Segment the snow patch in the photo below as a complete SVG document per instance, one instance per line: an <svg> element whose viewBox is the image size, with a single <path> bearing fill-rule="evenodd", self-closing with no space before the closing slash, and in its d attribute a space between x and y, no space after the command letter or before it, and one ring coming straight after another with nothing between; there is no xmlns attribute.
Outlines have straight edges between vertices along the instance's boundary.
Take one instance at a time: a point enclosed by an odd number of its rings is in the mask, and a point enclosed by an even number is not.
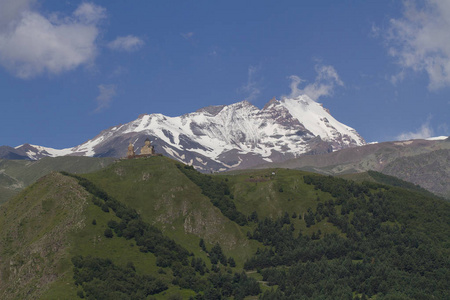
<svg viewBox="0 0 450 300"><path fill-rule="evenodd" d="M184 158L181 158L180 154L174 150L166 146L161 147L166 151L166 153L180 161L181 161L182 163Z"/></svg>
<svg viewBox="0 0 450 300"><path fill-rule="evenodd" d="M207 165L208 162L204 162L201 158L197 157L196 156L196 160L202 164L205 165Z"/></svg>
<svg viewBox="0 0 450 300"><path fill-rule="evenodd" d="M265 108L260 109L245 101L223 106L212 114L206 109L176 117L168 117L161 114L148 114L142 115L137 119L126 124L115 126L101 132L98 136L76 147L63 149L55 149L37 146L32 146L39 150L27 152L30 157L35 159L44 156L80 155L91 156L98 154L95 149L103 149L115 147L114 143L125 138L134 144L145 135L153 137L156 145L160 144L163 150L170 156L180 161L193 165L207 166L208 160L203 159L199 156L210 159L224 167L231 168L241 166L243 162L239 155L251 155L261 158L265 161L272 162L277 158L288 154L296 157L311 150L311 145L317 142L311 139L319 136L322 140L330 142L333 151L352 146L357 146L366 144L354 129L339 122L331 116L327 110L304 94L294 99L285 98L279 101L274 99ZM222 157L227 157L228 161L238 161L234 165L223 164ZM187 151L197 157L188 161L186 155Z"/></svg>
<svg viewBox="0 0 450 300"><path fill-rule="evenodd" d="M439 136L437 137L432 137L425 139L427 140L434 141L445 140L450 137L448 136Z"/></svg>
<svg viewBox="0 0 450 300"><path fill-rule="evenodd" d="M238 156L239 161L235 164L234 165L230 165L223 163L222 164L228 168L234 168L238 166L242 163L242 159L239 157Z"/></svg>
<svg viewBox="0 0 450 300"><path fill-rule="evenodd" d="M409 145L413 143L412 139L411 141L400 142L396 142L393 144L401 146Z"/></svg>
<svg viewBox="0 0 450 300"><path fill-rule="evenodd" d="M49 154L48 156L55 157L60 156L64 156L73 154L73 148L57 149L46 147L34 145L29 145L31 146L37 150L38 152L33 155L41 154L45 154L42 152L45 152ZM32 151L28 151L26 155L30 155L28 153Z"/></svg>

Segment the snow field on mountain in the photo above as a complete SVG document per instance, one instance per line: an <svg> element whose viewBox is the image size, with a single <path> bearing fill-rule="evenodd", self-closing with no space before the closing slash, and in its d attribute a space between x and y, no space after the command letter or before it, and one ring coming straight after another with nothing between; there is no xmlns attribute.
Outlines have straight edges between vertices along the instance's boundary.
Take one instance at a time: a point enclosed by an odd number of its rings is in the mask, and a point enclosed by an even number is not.
<svg viewBox="0 0 450 300"><path fill-rule="evenodd" d="M214 106L201 109L195 112L175 117L168 117L158 113L142 115L134 121L105 130L92 139L78 146L60 150L36 146L37 152L28 154L32 159L44 156L76 155L95 156L107 155L111 151L118 154L126 152L126 144L131 143L135 145L135 152L139 149L138 141L150 137L153 143L165 154L183 162L193 164L208 171L208 163L215 164L215 169L228 168L265 161L278 161L284 157L294 157L314 150L314 147L323 147L318 151L326 151L329 146L334 150L366 144L364 140L359 136L355 130L339 122L320 104L304 95L294 99L271 100L264 108L260 109L248 102L244 101L225 106ZM321 145L327 143L332 146Z"/></svg>

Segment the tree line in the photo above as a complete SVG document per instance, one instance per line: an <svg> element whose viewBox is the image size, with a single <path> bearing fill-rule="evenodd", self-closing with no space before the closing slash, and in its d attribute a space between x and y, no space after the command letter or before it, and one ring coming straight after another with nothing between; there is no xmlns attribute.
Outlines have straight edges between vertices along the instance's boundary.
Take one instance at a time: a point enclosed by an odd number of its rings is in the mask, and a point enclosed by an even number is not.
<svg viewBox="0 0 450 300"><path fill-rule="evenodd" d="M230 193L230 189L226 181L203 174L197 171L191 166L177 164L178 169L202 190L203 195L208 197L213 205L217 207L226 217L240 225L243 226L247 224L247 217L242 213L238 211L233 201L234 195Z"/></svg>
<svg viewBox="0 0 450 300"><path fill-rule="evenodd" d="M135 210L110 196L86 178L68 173L62 171L63 175L74 177L92 195L91 199L94 205L98 206L106 213L113 211L120 221L108 220L105 236L109 238L116 238L134 239L141 252L151 252L157 257L156 266L160 268L160 272L165 272L163 268L170 268L174 279L169 283L198 292L194 299L202 300L226 298L232 296L236 299L242 299L250 295L257 295L261 292L259 285L254 278L247 277L245 273L233 273L231 268L235 266L234 258L226 258L218 242L208 252L204 243L199 243L199 247L209 254L212 266L211 271L207 268L205 263L201 258L197 258L173 240L167 237L156 227L145 222ZM74 267L74 279L76 284L82 287L79 296L94 299L108 299L112 296L122 299L144 299L148 295L155 294L167 289L167 283L160 281L155 282L151 276L137 277L134 268L121 268L115 265L108 259L85 257L76 256L72 260ZM114 283L115 278L121 278L122 273L123 283L127 288L119 291L109 286ZM103 270L107 274L116 272L117 276L103 278L98 278L99 270ZM143 287L133 285L136 278L145 282ZM99 284L99 288L95 288L95 284ZM153 289L154 284L158 287Z"/></svg>

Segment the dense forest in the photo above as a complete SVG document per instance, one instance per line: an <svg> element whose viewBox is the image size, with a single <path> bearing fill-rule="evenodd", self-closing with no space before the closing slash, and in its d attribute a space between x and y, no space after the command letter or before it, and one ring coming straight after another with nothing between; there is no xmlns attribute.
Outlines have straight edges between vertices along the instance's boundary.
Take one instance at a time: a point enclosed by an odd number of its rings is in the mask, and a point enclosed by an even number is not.
<svg viewBox="0 0 450 300"><path fill-rule="evenodd" d="M281 219L275 220L266 219L259 222L251 237L258 240L268 247L257 252L255 256L246 263L245 269L258 269L269 284L279 287L263 294L262 299L347 299L371 297L377 295L377 299L446 299L450 297L448 286L450 275L448 249L444 249L442 241L448 240L448 220L450 211L447 204L435 199L424 199L416 194L403 190L370 183L359 184L331 177L317 176L305 176L305 182L332 194L335 200L317 204L313 217L317 220L326 219L342 231L342 235L334 234L326 235L322 237L298 235L294 236L291 229ZM433 216L438 218L431 220L421 216L420 210L434 210ZM405 201L409 202L409 208L405 207ZM421 204L415 208L413 203ZM445 223L446 227L438 226Z"/></svg>
<svg viewBox="0 0 450 300"><path fill-rule="evenodd" d="M408 186L392 177L379 178L384 184L369 182L358 183L338 178L315 175L298 175L298 179L313 189L330 195L325 200L319 199L302 214L298 212L286 212L279 217L259 217L257 212L240 212L234 202L233 185L225 176L212 176L199 173L191 167L178 165L178 169L200 188L203 194L229 219L247 231L247 238L258 243L259 247L240 269L232 257L227 257L220 244L207 247L203 239L198 243L199 250L207 254L209 261L204 261L167 236L156 227L145 222L136 210L113 198L90 181L82 177L64 173L75 178L92 195L91 201L106 213L114 213L121 221L110 220L104 234L106 238L134 240L142 253L153 253L156 257L156 265L165 280L135 273L134 265L117 266L107 259L77 256L72 259L74 267L74 283L80 286L79 297L91 299L108 299L115 296L125 299L146 299L166 289L169 284L192 290L196 293L191 299L242 299L251 295L266 299L449 299L450 265L449 252L450 236L450 204L413 185ZM323 233L314 226L325 223L336 228L332 233ZM248 275L256 273L263 278L259 281ZM305 233L297 225L304 224L303 228L312 229Z"/></svg>
<svg viewBox="0 0 450 300"><path fill-rule="evenodd" d="M63 174L76 178L79 182L92 196L91 201L106 213L114 212L121 222L110 220L104 234L106 238L117 238L134 239L142 252L151 252L157 257L156 266L160 268L161 273L165 273L164 268L168 268L173 275L172 284L197 292L195 299L220 299L232 296L236 299L243 299L249 295L257 295L261 292L260 287L256 280L247 276L245 272L233 272L232 269L235 265L234 259L224 255L220 245L216 244L208 251L204 242L200 241L199 246L203 251L207 252L211 263L211 271L207 268L205 263L201 258L197 258L173 240L164 236L158 228L143 221L139 214L133 209L111 197L91 182L85 178L64 172ZM90 257L74 257L72 261L74 265L74 279L76 284L82 287L79 293L80 297L90 299L110 299L114 296L118 299L145 299L151 295L167 289L167 285L163 282L147 276L141 277L135 274L132 266L121 268L113 265L110 260Z"/></svg>

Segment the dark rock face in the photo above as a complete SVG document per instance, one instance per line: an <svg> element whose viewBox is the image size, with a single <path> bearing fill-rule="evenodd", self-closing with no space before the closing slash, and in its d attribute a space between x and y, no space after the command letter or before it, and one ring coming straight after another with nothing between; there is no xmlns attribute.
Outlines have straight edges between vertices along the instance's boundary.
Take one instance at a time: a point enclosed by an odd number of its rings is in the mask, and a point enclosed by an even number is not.
<svg viewBox="0 0 450 300"><path fill-rule="evenodd" d="M24 152L8 146L0 146L0 159L13 159L20 160L25 159L29 160L30 158Z"/></svg>
<svg viewBox="0 0 450 300"><path fill-rule="evenodd" d="M21 159L30 160L37 160L41 158L51 156L51 154L44 150L29 144L24 144L20 146L15 148L7 146L0 146L0 159L16 159L23 160Z"/></svg>

